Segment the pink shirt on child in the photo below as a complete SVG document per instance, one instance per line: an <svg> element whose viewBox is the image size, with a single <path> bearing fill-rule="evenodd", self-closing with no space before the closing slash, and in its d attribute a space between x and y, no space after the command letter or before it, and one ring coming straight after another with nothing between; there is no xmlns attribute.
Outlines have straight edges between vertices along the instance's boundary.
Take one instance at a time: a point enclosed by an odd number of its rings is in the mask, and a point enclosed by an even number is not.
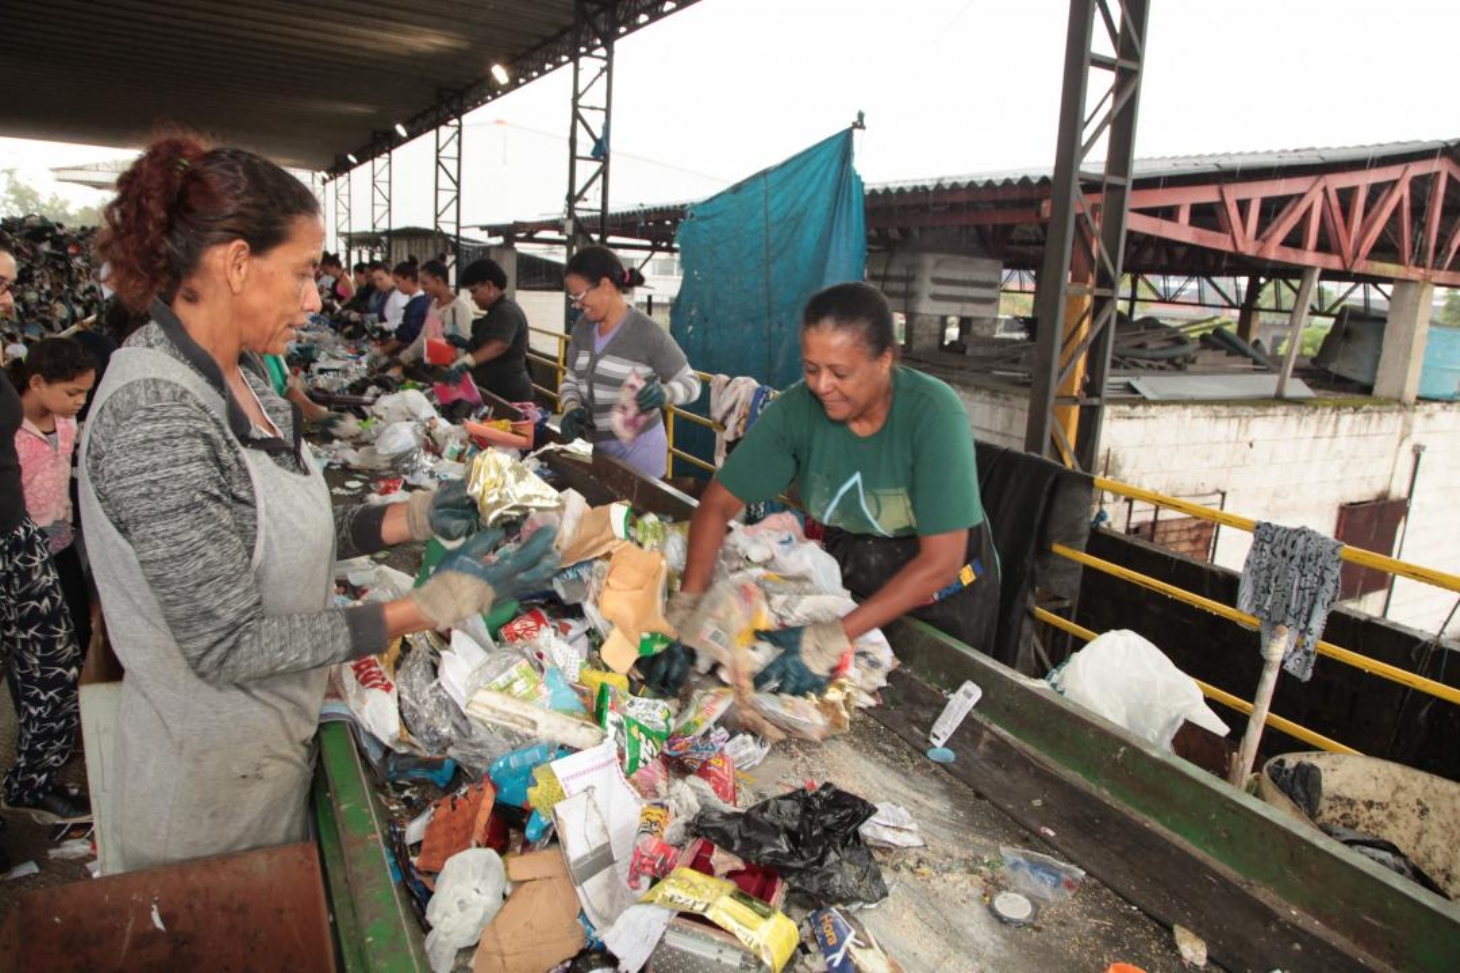
<svg viewBox="0 0 1460 973"><path fill-rule="evenodd" d="M27 418L15 435L15 446L20 465L27 512L35 523L46 530L51 553L57 553L70 545L74 536L71 520L72 513L69 489L73 455L78 427L76 419L57 416L55 442Z"/></svg>

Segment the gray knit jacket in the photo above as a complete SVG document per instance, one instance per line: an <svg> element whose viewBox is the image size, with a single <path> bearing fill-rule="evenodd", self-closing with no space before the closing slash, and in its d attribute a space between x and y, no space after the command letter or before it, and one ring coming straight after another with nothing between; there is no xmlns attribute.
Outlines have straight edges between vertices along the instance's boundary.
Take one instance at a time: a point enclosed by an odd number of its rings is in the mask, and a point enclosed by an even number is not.
<svg viewBox="0 0 1460 973"><path fill-rule="evenodd" d="M120 389L90 416L85 470L106 516L133 548L174 638L198 676L213 684L229 684L264 676L310 669L382 651L388 643L382 604L289 615L267 615L256 587L240 581L252 575L250 563L256 534L256 508L252 484L229 426L217 413L176 384L160 379L142 379ZM379 550L385 507L356 506L335 509L337 556L343 558ZM138 331L125 344L166 353L217 384L192 357L203 353L154 321ZM275 394L263 376L244 366L244 374L285 443L296 443L296 408ZM268 460L297 473L303 470L299 456L290 448L268 454Z"/></svg>
<svg viewBox="0 0 1460 973"><path fill-rule="evenodd" d="M652 372L663 383L668 404L679 405L694 401L701 394L701 383L681 349L666 330L632 306L617 331L598 357L593 354L595 324L585 316L575 324L568 345L565 370L560 387L560 408L564 414L580 405L588 408L597 440L612 438L609 419L622 385L635 370L645 377ZM657 412L651 422L663 422Z"/></svg>

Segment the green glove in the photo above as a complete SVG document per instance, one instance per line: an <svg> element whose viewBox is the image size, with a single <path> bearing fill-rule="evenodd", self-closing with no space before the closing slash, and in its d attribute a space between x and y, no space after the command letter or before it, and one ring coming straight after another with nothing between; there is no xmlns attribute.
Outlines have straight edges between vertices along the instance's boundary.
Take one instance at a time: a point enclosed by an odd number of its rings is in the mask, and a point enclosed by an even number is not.
<svg viewBox="0 0 1460 973"><path fill-rule="evenodd" d="M781 648L782 652L755 677L754 684L757 690L798 696L823 692L833 672L850 645L839 619L796 628L756 632L758 638Z"/></svg>
<svg viewBox="0 0 1460 973"><path fill-rule="evenodd" d="M560 433L564 441L570 442L577 439L584 438L589 426L589 418L586 408L578 406L563 414L560 424Z"/></svg>
<svg viewBox="0 0 1460 973"><path fill-rule="evenodd" d="M545 527L540 529L524 544L502 550L495 561L488 563L483 559L499 548L504 535L500 527L482 530L460 547L443 558L430 578L410 594L421 612L438 628L446 628L489 610L497 597L510 598L546 587L558 566L558 558L552 548L555 535L555 528Z"/></svg>
<svg viewBox="0 0 1460 973"><path fill-rule="evenodd" d="M442 484L436 491L420 491L413 494L407 504L407 525L413 540L422 541L436 535L447 540L460 540L477 531L481 525L476 501L468 494L465 480L453 480Z"/></svg>
<svg viewBox="0 0 1460 973"><path fill-rule="evenodd" d="M645 412L661 409L667 403L667 395L663 385L656 376L650 376L645 384L636 395L636 405L639 410Z"/></svg>
<svg viewBox="0 0 1460 973"><path fill-rule="evenodd" d="M636 664L647 688L662 697L669 698L676 696L688 677L695 658L695 651L679 642L673 642L655 655L639 659Z"/></svg>

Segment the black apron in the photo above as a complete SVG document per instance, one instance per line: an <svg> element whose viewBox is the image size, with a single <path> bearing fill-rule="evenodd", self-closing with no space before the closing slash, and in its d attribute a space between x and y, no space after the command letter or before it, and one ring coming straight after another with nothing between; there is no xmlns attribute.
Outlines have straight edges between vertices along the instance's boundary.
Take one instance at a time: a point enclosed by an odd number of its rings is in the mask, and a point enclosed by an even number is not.
<svg viewBox="0 0 1460 973"><path fill-rule="evenodd" d="M973 567L976 577L966 585L946 592L941 599L914 609L908 613L985 654L990 654L997 634L1000 586L998 560L988 523L986 519L969 530L965 564ZM823 543L841 567L844 586L858 599L869 598L920 552L920 542L917 537L889 538L852 533L827 526ZM959 583L957 579L949 578L950 587Z"/></svg>

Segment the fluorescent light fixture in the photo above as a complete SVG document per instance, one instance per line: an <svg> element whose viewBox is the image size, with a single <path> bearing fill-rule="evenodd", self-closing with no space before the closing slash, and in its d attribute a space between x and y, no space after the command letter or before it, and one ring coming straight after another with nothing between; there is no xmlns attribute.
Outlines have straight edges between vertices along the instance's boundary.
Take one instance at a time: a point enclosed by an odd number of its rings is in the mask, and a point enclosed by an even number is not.
<svg viewBox="0 0 1460 973"><path fill-rule="evenodd" d="M490 73L493 79L500 85L506 85L510 79L509 71L500 63L494 63L490 69Z"/></svg>
<svg viewBox="0 0 1460 973"><path fill-rule="evenodd" d="M352 153L347 153L346 157L349 162L353 165L358 165L359 161L357 157Z"/></svg>
<svg viewBox="0 0 1460 973"><path fill-rule="evenodd" d="M408 132L402 123L396 123L394 127L395 132L402 138L408 137Z"/></svg>

